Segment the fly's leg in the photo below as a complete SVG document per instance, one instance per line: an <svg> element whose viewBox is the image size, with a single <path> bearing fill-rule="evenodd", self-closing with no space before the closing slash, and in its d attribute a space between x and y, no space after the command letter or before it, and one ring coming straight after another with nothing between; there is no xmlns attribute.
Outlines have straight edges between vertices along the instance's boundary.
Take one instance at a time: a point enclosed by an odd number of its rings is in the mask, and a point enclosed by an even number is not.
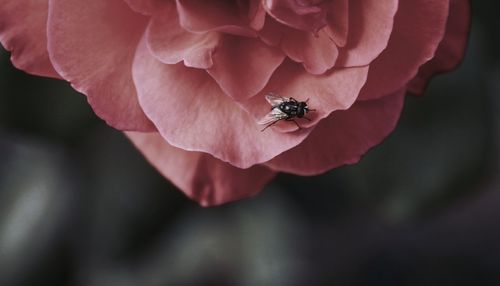
<svg viewBox="0 0 500 286"><path fill-rule="evenodd" d="M292 118L287 118L284 120L289 121L291 121L295 123L296 126L300 129L301 129L300 125Z"/></svg>

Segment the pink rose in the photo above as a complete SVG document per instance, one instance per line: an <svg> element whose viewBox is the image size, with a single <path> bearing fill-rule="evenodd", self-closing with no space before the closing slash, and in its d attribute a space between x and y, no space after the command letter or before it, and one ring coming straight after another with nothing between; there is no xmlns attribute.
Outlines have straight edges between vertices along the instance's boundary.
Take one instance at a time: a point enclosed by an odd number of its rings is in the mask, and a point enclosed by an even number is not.
<svg viewBox="0 0 500 286"><path fill-rule="evenodd" d="M469 25L469 0L400 1L396 0L169 0L0 0L0 41L12 54L12 62L19 68L33 74L68 80L76 90L86 95L96 114L112 126L123 131L154 166L188 196L203 205L214 205L254 195L279 172L307 175L318 174L339 166L357 162L366 151L382 141L396 127L406 92L421 93L431 75L454 68L463 56ZM265 97L270 92L308 102L310 121L296 118L299 129L293 122L282 120L262 133L258 122L272 109Z"/></svg>

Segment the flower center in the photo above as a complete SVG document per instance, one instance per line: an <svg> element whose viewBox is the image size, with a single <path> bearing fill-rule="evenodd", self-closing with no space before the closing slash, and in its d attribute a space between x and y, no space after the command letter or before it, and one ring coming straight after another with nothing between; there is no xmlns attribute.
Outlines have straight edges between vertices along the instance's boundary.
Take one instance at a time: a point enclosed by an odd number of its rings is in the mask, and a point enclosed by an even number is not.
<svg viewBox="0 0 500 286"><path fill-rule="evenodd" d="M322 0L264 0L264 4L267 12L279 22L296 29L312 32L316 34L320 29L327 25L326 18L326 10L324 6L328 4Z"/></svg>

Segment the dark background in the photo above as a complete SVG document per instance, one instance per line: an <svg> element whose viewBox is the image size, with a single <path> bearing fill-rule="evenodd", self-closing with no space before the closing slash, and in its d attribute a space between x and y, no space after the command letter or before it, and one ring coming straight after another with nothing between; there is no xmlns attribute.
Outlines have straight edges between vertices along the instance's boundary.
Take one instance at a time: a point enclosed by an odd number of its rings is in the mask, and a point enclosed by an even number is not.
<svg viewBox="0 0 500 286"><path fill-rule="evenodd" d="M87 286L172 285L500 285L500 53L498 9L493 1L474 1L471 37L465 61L457 71L434 79L424 98L408 97L402 118L396 130L385 142L368 153L359 164L333 170L321 176L303 177L281 174L258 197L214 208L202 208L186 198L148 164L121 133L109 127L94 115L83 96L75 92L65 82L30 76L12 67L8 53L0 49L0 285L83 285Z"/></svg>

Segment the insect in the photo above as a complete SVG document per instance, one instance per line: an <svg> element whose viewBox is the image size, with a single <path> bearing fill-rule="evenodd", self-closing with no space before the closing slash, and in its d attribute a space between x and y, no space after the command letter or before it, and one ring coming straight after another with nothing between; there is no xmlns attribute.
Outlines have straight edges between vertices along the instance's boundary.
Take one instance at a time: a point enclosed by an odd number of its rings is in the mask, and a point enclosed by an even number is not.
<svg viewBox="0 0 500 286"><path fill-rule="evenodd" d="M267 125L260 131L262 132L271 126L282 120L288 121L292 121L300 128L299 124L293 118L303 118L309 121L312 120L304 116L311 111L316 111L313 109L309 109L307 102L309 100L303 101L299 101L291 97L289 98L279 96L273 93L268 93L265 97L267 101L271 104L271 111L262 118L258 123L262 125Z"/></svg>

